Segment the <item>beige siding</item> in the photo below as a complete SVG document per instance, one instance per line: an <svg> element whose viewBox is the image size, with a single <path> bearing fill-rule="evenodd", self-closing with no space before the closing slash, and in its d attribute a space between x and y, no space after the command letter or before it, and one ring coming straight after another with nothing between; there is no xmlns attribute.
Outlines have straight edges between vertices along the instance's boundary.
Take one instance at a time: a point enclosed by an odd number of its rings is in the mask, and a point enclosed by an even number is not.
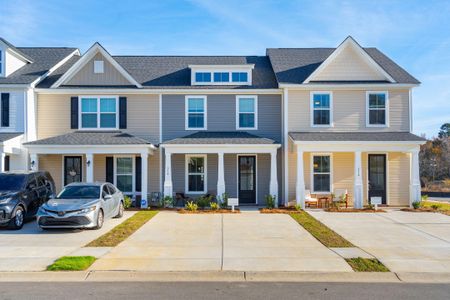
<svg viewBox="0 0 450 300"><path fill-rule="evenodd" d="M42 170L49 171L54 180L56 189L58 194L60 192L63 185L62 172L63 156L61 155L43 155L39 156L39 169Z"/></svg>
<svg viewBox="0 0 450 300"><path fill-rule="evenodd" d="M160 171L161 173L160 164L160 150L158 150L154 152L154 154L149 156L148 163L149 164L148 169L148 177L149 183L148 188L148 192L162 192L161 188L160 177Z"/></svg>
<svg viewBox="0 0 450 300"><path fill-rule="evenodd" d="M343 49L335 59L331 61L329 65L322 70L313 80L320 81L352 80L386 80L386 78L372 67L362 58L361 54L357 53L352 46L348 46Z"/></svg>
<svg viewBox="0 0 450 300"><path fill-rule="evenodd" d="M106 181L106 159L107 155L94 155L94 181L99 181L101 182Z"/></svg>
<svg viewBox="0 0 450 300"><path fill-rule="evenodd" d="M340 153L333 153L333 187L332 185L333 191L337 189L347 189L350 196L351 200L349 204L351 204L353 199L354 181L354 153L344 153L338 152Z"/></svg>
<svg viewBox="0 0 450 300"><path fill-rule="evenodd" d="M37 112L37 138L42 139L67 133L73 131L70 128L70 99L71 95L38 95Z"/></svg>
<svg viewBox="0 0 450 300"><path fill-rule="evenodd" d="M310 91L297 91L289 90L288 125L288 131L409 131L409 90L393 90L389 91L389 127L366 127L366 90L336 90L332 91L333 103L333 127L311 127Z"/></svg>
<svg viewBox="0 0 450 300"><path fill-rule="evenodd" d="M99 53L97 53L94 58L87 62L85 66L78 71L65 85L82 85L107 86L128 85L132 85L122 74L118 72L116 68ZM94 73L94 60L104 60L104 73Z"/></svg>
<svg viewBox="0 0 450 300"><path fill-rule="evenodd" d="M409 155L405 153L393 152L388 154L388 167L387 174L388 197L387 202L389 205L396 206L400 205L404 206L409 204L409 198L410 164Z"/></svg>

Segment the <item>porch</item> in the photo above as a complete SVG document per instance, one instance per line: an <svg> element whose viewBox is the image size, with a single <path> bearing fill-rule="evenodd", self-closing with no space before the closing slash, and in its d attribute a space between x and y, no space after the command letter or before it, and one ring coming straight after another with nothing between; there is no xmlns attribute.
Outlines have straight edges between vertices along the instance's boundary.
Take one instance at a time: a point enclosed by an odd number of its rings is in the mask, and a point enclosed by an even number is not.
<svg viewBox="0 0 450 300"><path fill-rule="evenodd" d="M26 170L27 168L26 164L24 163L26 154L21 145L23 138L23 133L0 133L0 172L3 172L13 170Z"/></svg>

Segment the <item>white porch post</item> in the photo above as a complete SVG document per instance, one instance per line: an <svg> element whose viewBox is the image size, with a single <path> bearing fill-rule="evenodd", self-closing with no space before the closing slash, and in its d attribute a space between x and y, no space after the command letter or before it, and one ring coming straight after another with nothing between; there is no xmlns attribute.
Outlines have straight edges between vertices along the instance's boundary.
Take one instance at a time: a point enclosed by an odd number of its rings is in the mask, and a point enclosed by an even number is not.
<svg viewBox="0 0 450 300"><path fill-rule="evenodd" d="M304 173L303 152L303 151L299 149L299 146L297 146L297 170L296 191L296 200L297 204L301 205L301 209L305 209L305 192Z"/></svg>
<svg viewBox="0 0 450 300"><path fill-rule="evenodd" d="M277 150L273 150L275 151L271 151L270 156L271 154L271 162L270 181L270 194L275 197L275 206L278 207L278 201L279 203L278 194L278 190L277 161Z"/></svg>
<svg viewBox="0 0 450 300"><path fill-rule="evenodd" d="M4 152L0 152L0 172L5 172L5 160L6 154Z"/></svg>
<svg viewBox="0 0 450 300"><path fill-rule="evenodd" d="M410 205L411 207L413 202L417 202L421 200L421 193L420 178L419 157L419 149L416 149L410 152L410 154L411 166L410 177Z"/></svg>
<svg viewBox="0 0 450 300"><path fill-rule="evenodd" d="M166 150L165 151L165 168L164 187L164 196L168 196L172 197L173 193L172 175L171 160L172 153Z"/></svg>
<svg viewBox="0 0 450 300"><path fill-rule="evenodd" d="M141 152L141 203L145 204L140 207L147 208L148 206L148 198L147 200L148 194L148 153L144 152L142 154ZM142 201L142 200L144 200L146 201Z"/></svg>
<svg viewBox="0 0 450 300"><path fill-rule="evenodd" d="M91 183L89 182L94 182L94 173L93 175L94 163L93 154L91 153L86 153L86 182Z"/></svg>
<svg viewBox="0 0 450 300"><path fill-rule="evenodd" d="M219 152L218 155L218 172L217 191L217 196L220 197L225 193L225 188L224 169L224 154L223 152Z"/></svg>
<svg viewBox="0 0 450 300"><path fill-rule="evenodd" d="M30 154L30 159L31 165L30 169L33 171L38 171L39 169L39 162L38 155L36 154Z"/></svg>
<svg viewBox="0 0 450 300"><path fill-rule="evenodd" d="M361 151L356 151L354 154L354 208L355 208L359 209L363 207L363 189L362 170Z"/></svg>

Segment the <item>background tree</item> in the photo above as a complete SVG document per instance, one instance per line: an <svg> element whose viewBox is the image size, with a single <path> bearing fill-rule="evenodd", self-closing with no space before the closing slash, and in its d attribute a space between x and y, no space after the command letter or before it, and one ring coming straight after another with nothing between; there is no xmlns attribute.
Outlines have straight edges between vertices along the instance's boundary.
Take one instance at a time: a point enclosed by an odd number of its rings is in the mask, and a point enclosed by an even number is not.
<svg viewBox="0 0 450 300"><path fill-rule="evenodd" d="M444 123L440 128L440 130L438 134L438 137L442 139L448 137L446 138L450 137L450 123Z"/></svg>

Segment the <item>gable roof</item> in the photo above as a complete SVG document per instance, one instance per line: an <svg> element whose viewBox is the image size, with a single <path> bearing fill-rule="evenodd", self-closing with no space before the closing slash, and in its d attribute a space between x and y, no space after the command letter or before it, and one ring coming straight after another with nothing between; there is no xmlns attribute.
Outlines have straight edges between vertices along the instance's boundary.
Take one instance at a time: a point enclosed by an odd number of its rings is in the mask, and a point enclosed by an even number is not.
<svg viewBox="0 0 450 300"><path fill-rule="evenodd" d="M101 44L97 42L89 48L87 52L68 69L57 81L53 83L51 87L58 87L69 81L76 73L79 70L89 62L97 53L101 53L104 58L111 63L116 70L126 79L130 82L131 85L135 85L136 87L141 88L141 84L139 83L112 57Z"/></svg>
<svg viewBox="0 0 450 300"><path fill-rule="evenodd" d="M209 131L205 132L198 132L182 137L177 138L164 142L163 145L168 145L179 144L183 145L190 144L251 144L261 144L259 145L268 144L273 144L277 143L274 140L257 136L246 132L232 131L234 132L214 132Z"/></svg>
<svg viewBox="0 0 450 300"><path fill-rule="evenodd" d="M1 42L7 46L7 48L8 48L23 60L23 61L32 63L33 61L33 59L31 58L13 45L4 39L0 37L0 42Z"/></svg>

